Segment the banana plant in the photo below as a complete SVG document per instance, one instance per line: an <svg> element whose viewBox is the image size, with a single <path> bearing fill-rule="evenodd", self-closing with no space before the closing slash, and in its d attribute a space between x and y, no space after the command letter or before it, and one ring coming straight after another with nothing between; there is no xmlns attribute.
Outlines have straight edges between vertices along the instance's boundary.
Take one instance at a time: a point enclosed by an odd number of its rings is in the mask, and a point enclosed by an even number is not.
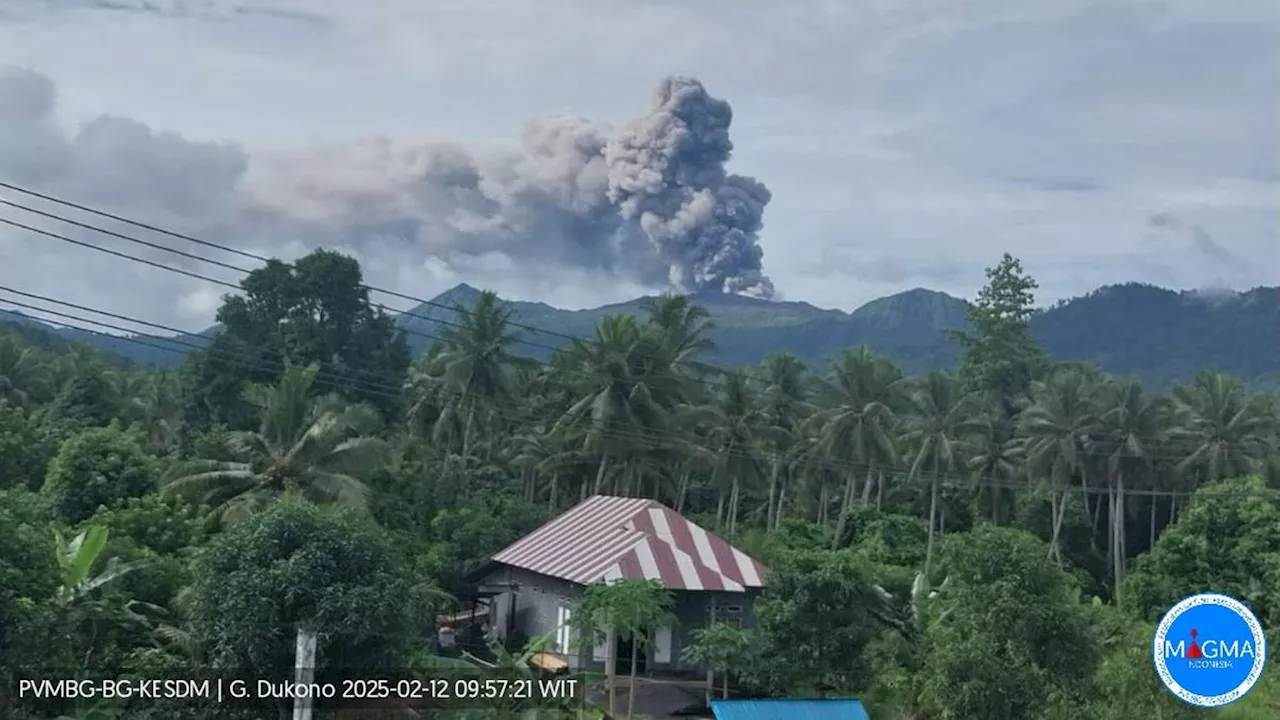
<svg viewBox="0 0 1280 720"><path fill-rule="evenodd" d="M914 643L922 639L927 628L933 622L944 622L951 613L950 608L944 609L937 608L935 604L949 584L950 577L943 580L936 590L931 588L928 577L921 571L914 578L908 601L903 603L881 586L876 584L873 588L883 605L878 614L880 619L896 629L909 643Z"/></svg>
<svg viewBox="0 0 1280 720"><path fill-rule="evenodd" d="M932 589L925 573L915 575L909 597L905 603L879 585L872 586L882 604L875 611L880 620L896 630L902 641L901 669L886 674L883 681L887 686L895 689L906 699L902 711L904 718L911 719L919 717L919 700L922 690L922 669L926 659L928 630L933 624L946 622L952 609L939 607L949 582L949 576L936 589Z"/></svg>
<svg viewBox="0 0 1280 720"><path fill-rule="evenodd" d="M89 637L78 652L82 657L82 667L86 669L92 666L96 647L97 627L103 624L124 624L151 628L151 619L142 612L161 615L165 612L162 608L136 600L120 603L113 598L94 598L94 592L116 581L142 566L141 562L123 563L117 557L112 557L101 572L94 572L105 549L109 534L108 529L101 526L89 526L68 541L60 531L55 529L56 557L61 573L61 583L56 596L56 602L66 616L68 646L75 645L74 637ZM94 630L87 633L76 633L80 623L88 623Z"/></svg>
<svg viewBox="0 0 1280 720"><path fill-rule="evenodd" d="M71 605L84 598L95 590L115 581L140 567L142 563L123 563L116 557L110 558L102 572L95 575L92 571L104 550L109 536L109 529L101 526L89 526L68 542L60 531L55 530L57 558L61 570L62 582L58 594L59 601L64 605Z"/></svg>

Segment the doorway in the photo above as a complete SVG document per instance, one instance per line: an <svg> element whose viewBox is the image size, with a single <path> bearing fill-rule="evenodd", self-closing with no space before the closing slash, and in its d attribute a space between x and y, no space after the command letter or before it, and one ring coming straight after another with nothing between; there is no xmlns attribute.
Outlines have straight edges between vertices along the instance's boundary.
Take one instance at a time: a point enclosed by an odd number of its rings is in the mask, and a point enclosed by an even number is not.
<svg viewBox="0 0 1280 720"><path fill-rule="evenodd" d="M627 633L618 635L617 642L617 649L616 672L619 676L632 674L632 651L636 649L636 664L635 673L639 675L644 674L647 668L648 645L642 643L637 649L635 639L631 633Z"/></svg>

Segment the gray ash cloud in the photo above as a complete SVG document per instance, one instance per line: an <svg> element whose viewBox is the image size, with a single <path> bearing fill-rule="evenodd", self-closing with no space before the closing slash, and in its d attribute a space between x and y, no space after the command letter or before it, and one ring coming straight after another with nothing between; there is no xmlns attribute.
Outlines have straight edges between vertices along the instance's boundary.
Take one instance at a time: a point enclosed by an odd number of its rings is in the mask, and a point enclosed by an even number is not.
<svg viewBox="0 0 1280 720"><path fill-rule="evenodd" d="M763 272L759 235L770 191L754 179L729 173L731 108L727 102L711 96L695 78L664 79L645 114L616 128L573 115L557 115L528 123L517 145L483 145L446 142L408 142L379 138L286 151L250 151L236 144L197 142L125 118L99 117L69 132L55 122L56 88L45 76L22 70L0 73L0 177L84 202L103 203L122 213L259 250L287 255L313 246L339 247L369 262L404 269L435 263L464 268L495 254L529 269L564 267L592 270L644 284L690 292L722 292L773 297L773 284Z"/></svg>

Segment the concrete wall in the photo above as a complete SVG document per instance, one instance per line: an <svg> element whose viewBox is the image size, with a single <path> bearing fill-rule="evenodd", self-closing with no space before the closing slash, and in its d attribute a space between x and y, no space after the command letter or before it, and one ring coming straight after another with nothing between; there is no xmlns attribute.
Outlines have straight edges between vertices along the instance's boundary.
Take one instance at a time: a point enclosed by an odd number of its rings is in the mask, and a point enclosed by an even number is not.
<svg viewBox="0 0 1280 720"><path fill-rule="evenodd" d="M715 620L723 622L734 622L746 630L757 626L752 606L760 590L749 590L745 593L715 592L675 592L675 613L677 620L673 633L673 647L681 649L693 644L695 631L706 627L712 620L712 607L715 607ZM678 649L674 654L671 669L683 671L701 670L682 661Z"/></svg>
<svg viewBox="0 0 1280 720"><path fill-rule="evenodd" d="M519 589L506 592L494 598L491 619L504 641L519 644L533 637L549 633L557 633L557 649L574 669L603 670L607 656L603 645L579 648L577 636L558 629L565 612L574 613L582 596L583 586L510 566L503 566L486 576L481 585L518 585ZM759 590L752 590L745 593L678 591L673 593L675 622L671 628L656 630L647 650L646 666L655 671L695 672L702 669L685 664L681 657L682 649L693 642L692 635L695 630L705 627L711 621L713 600L716 620L736 622L743 628L755 627L755 619L752 607ZM514 631L507 635L509 625Z"/></svg>

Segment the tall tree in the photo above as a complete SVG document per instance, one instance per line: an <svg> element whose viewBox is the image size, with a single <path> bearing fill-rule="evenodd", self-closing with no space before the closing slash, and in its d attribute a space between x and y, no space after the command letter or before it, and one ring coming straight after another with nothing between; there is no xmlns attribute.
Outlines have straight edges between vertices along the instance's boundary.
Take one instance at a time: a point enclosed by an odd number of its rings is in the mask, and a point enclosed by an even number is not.
<svg viewBox="0 0 1280 720"><path fill-rule="evenodd" d="M786 495L787 479L791 474L787 455L795 448L796 434L801 423L812 411L806 367L792 355L783 353L769 355L762 364L760 370L762 409L768 424L780 428L782 432L771 446L770 475L766 519L766 528L776 528L781 518Z"/></svg>
<svg viewBox="0 0 1280 720"><path fill-rule="evenodd" d="M1087 471L1091 435L1096 429L1098 422L1092 384L1088 375L1075 368L1067 368L1053 373L1047 380L1033 382L1030 405L1019 415L1019 424L1024 440L1028 472L1037 474L1048 481L1051 501L1051 529L1050 552L1052 557L1061 561L1060 534L1069 498L1069 487L1072 480L1079 476L1082 500L1087 513L1089 506L1090 489Z"/></svg>
<svg viewBox="0 0 1280 720"><path fill-rule="evenodd" d="M950 331L950 335L961 344L963 351L958 374L969 391L990 394L1008 417L1016 413L1021 399L1026 396L1031 382L1045 367L1046 357L1038 342L1030 333L1029 322L1036 312L1034 306L1037 282L1025 273L1019 260L1005 252L999 264L986 270L987 283L979 292L976 300L969 305L968 316L972 331Z"/></svg>
<svg viewBox="0 0 1280 720"><path fill-rule="evenodd" d="M582 638L597 640L603 637L608 647L609 714L614 715L616 702L615 683L617 640L620 635L629 636L631 641L630 673L631 677L627 717L631 719L634 709L638 653L644 646L650 633L672 620L673 598L657 580L633 580L625 579L610 583L592 585L586 589L574 621Z"/></svg>
<svg viewBox="0 0 1280 720"><path fill-rule="evenodd" d="M837 357L829 373L821 379L820 402L826 405L819 413L817 421L821 424L819 443L828 456L848 463L839 517L832 543L833 550L842 542L847 518L856 495L858 475L865 472L862 497L864 501L868 499L879 469L896 460L896 451L891 431L897 420L891 408L902 376L896 365L884 358L875 355L865 346L856 350L846 351Z"/></svg>
<svg viewBox="0 0 1280 720"><path fill-rule="evenodd" d="M1201 371L1192 384L1175 388L1173 392L1173 406L1177 417L1169 438L1186 454L1178 465L1179 470L1206 481L1243 475L1259 470L1264 459L1277 449L1275 407L1261 394L1249 394L1239 380L1221 373Z"/></svg>
<svg viewBox="0 0 1280 720"><path fill-rule="evenodd" d="M1150 473L1152 447L1160 432L1159 422L1160 404L1158 398L1144 392L1140 381L1136 376L1123 380L1111 380L1100 386L1097 430L1108 447L1107 468L1109 479L1109 529L1108 553L1111 560L1113 595L1117 605L1121 602L1122 585L1128 555L1126 550L1127 530L1126 482L1131 482L1142 474ZM1149 499L1151 513L1150 522L1154 533L1156 498L1153 494Z"/></svg>
<svg viewBox="0 0 1280 720"><path fill-rule="evenodd" d="M962 469L962 463L973 454L967 440L973 433L979 420L980 397L967 391L949 374L935 370L925 377L910 393L911 414L907 422L903 442L914 450L909 479L914 480L928 474L928 535L925 573L930 571L933 559L938 518L939 493L944 474L950 474Z"/></svg>
<svg viewBox="0 0 1280 720"><path fill-rule="evenodd" d="M220 423L241 429L252 424L254 409L242 401L242 389L247 382L274 383L286 364L318 366L323 385L354 402L367 403L389 417L400 413L400 398L385 389L401 387L411 358L403 333L391 317L374 306L357 260L335 252L319 249L290 265L273 259L241 280L241 294L226 296L216 318L223 328L205 351L195 354L186 373L189 412L198 425L207 426Z"/></svg>
<svg viewBox="0 0 1280 720"><path fill-rule="evenodd" d="M442 350L434 359L440 369L440 379L449 395L442 403L443 410L436 422L436 440L444 438L439 429L454 426L461 427L461 457L465 462L469 457L477 415L485 412L504 411L514 392L514 368L529 361L514 354L514 345L521 340L520 333L511 324L511 309L491 291L483 291L472 307L455 305L458 322L441 330Z"/></svg>
<svg viewBox="0 0 1280 720"><path fill-rule="evenodd" d="M764 449L779 442L786 431L768 424L769 418L759 405L758 396L745 373L741 371L732 371L724 374L710 403L689 409L686 415L687 421L700 427L704 442L712 454L712 479L720 494L717 521L726 520L729 536L735 535L743 490L751 488L766 476Z"/></svg>

